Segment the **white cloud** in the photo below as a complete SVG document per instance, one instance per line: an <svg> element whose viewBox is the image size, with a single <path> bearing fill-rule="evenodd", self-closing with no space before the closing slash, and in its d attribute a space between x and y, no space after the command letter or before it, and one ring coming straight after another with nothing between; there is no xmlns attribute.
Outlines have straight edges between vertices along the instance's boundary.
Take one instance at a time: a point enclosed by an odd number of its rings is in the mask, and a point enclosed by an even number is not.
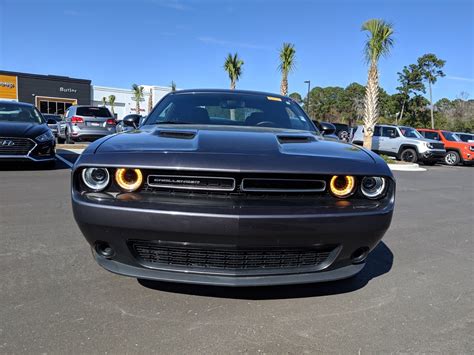
<svg viewBox="0 0 474 355"><path fill-rule="evenodd" d="M461 81L474 82L474 78L470 78L454 76L449 76L449 75L445 77L447 79Z"/></svg>

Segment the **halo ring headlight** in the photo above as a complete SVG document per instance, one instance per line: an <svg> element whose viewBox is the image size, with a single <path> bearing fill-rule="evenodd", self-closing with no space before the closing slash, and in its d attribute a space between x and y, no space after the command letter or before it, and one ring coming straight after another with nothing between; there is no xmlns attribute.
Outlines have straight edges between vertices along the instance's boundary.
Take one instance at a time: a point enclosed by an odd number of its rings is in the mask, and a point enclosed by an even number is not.
<svg viewBox="0 0 474 355"><path fill-rule="evenodd" d="M90 167L91 168L86 168L82 170L82 180L85 185L92 190L97 192L102 190L106 188L110 181L110 176L108 171L106 168Z"/></svg>
<svg viewBox="0 0 474 355"><path fill-rule="evenodd" d="M332 194L336 197L341 198L345 198L350 196L354 193L356 185L355 179L353 176L345 175L340 176L333 176L330 181L330 190Z"/></svg>
<svg viewBox="0 0 474 355"><path fill-rule="evenodd" d="M386 179L382 177L367 176L362 179L361 184L361 191L364 196L370 199L376 199L381 197L385 193L386 187Z"/></svg>
<svg viewBox="0 0 474 355"><path fill-rule="evenodd" d="M140 169L120 168L115 171L115 180L119 187L123 190L128 192L132 192L137 190L141 185L143 181L143 175Z"/></svg>

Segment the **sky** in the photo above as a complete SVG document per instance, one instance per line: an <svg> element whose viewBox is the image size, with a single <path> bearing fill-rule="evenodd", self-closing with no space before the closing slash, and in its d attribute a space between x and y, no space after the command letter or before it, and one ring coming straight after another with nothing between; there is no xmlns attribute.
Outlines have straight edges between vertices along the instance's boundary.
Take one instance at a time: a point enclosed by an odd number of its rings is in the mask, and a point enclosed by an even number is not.
<svg viewBox="0 0 474 355"><path fill-rule="evenodd" d="M310 80L312 86L347 86L352 82L367 83L367 67L362 53L366 34L359 29L364 21L373 18L381 18L393 24L395 44L389 56L380 60L380 86L391 94L396 92L398 72L425 53L432 53L447 61L444 70L446 77L439 79L432 90L434 99L460 97L462 91L474 100L474 0L394 0L362 1L338 0L331 1L275 0L138 0L132 1L82 0L0 0L0 69L41 74L51 74L90 79L95 85L128 88L133 84L168 86L174 80L179 88L229 88L229 79L222 67L227 54L237 52L244 61L243 74L236 88L244 89L279 92L278 51L284 41L294 43L296 50L296 68L289 78L289 92L297 91L304 97L308 87L303 81Z"/></svg>

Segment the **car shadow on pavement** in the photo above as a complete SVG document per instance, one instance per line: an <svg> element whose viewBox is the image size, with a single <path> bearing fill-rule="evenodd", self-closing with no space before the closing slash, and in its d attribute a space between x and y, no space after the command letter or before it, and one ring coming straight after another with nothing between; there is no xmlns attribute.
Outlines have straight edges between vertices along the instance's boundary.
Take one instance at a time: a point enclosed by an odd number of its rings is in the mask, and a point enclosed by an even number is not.
<svg viewBox="0 0 474 355"><path fill-rule="evenodd" d="M393 254L386 244L382 242L371 252L368 258L365 267L360 273L349 279L329 282L295 285L273 286L245 287L230 287L198 285L154 281L139 279L137 280L142 286L159 291L204 296L223 298L255 300L300 298L324 296L351 292L363 288L369 281L390 271L393 264Z"/></svg>
<svg viewBox="0 0 474 355"><path fill-rule="evenodd" d="M0 162L0 171L41 171L54 170L58 170L71 169L67 165L60 160L56 159L54 166L49 166L45 164L40 163L26 162Z"/></svg>

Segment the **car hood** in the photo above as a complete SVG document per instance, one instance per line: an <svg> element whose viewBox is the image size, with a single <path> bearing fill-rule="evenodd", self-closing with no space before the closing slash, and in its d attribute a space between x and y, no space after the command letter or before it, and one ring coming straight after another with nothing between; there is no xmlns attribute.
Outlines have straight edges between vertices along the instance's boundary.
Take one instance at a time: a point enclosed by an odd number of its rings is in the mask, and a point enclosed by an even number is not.
<svg viewBox="0 0 474 355"><path fill-rule="evenodd" d="M110 164L116 162L138 166L171 166L179 168L206 169L246 170L315 173L315 166L320 172L337 171L352 173L356 170L381 165L388 169L383 161L372 153L353 145L324 139L310 132L291 130L251 127L207 126L145 126L139 130L127 132L108 137L90 146L84 153L80 163L90 160L87 156L93 155L96 163Z"/></svg>
<svg viewBox="0 0 474 355"><path fill-rule="evenodd" d="M0 137L18 137L31 138L33 139L40 135L50 128L46 124L42 124L19 122L4 122L0 121Z"/></svg>
<svg viewBox="0 0 474 355"><path fill-rule="evenodd" d="M405 137L406 140L415 143L423 142L432 143L443 143L441 142L436 140L424 138L407 138Z"/></svg>

